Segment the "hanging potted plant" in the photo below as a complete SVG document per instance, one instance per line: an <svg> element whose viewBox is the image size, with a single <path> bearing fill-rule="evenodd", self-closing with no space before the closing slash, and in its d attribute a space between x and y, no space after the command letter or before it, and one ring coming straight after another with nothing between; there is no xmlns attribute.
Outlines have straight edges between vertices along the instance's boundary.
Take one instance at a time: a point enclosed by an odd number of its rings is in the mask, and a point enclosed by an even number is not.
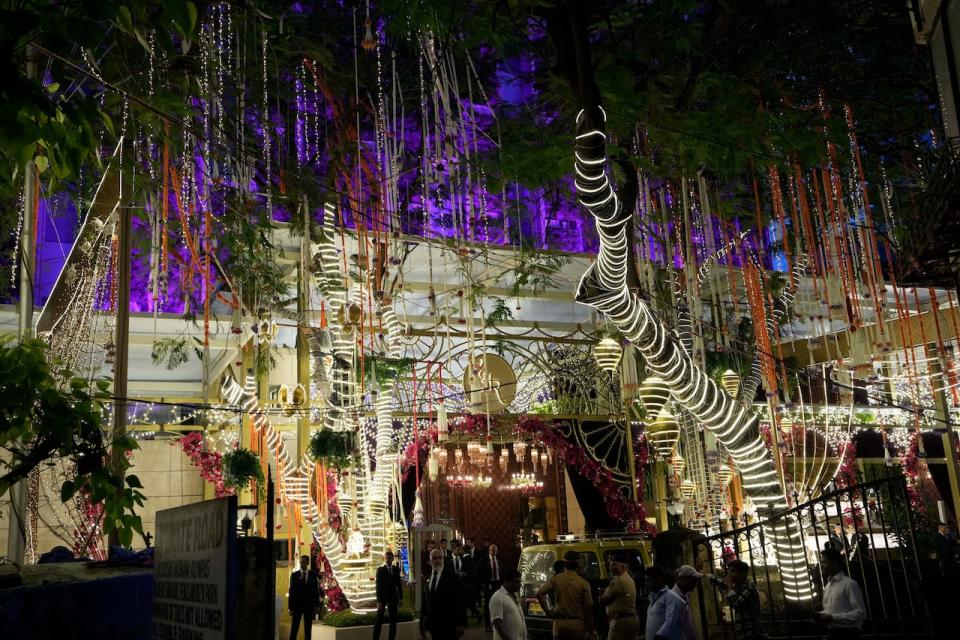
<svg viewBox="0 0 960 640"><path fill-rule="evenodd" d="M265 489L264 476L258 456L249 450L242 448L237 448L223 455L222 461L223 479L223 484L238 491L243 488L247 487L251 480L256 480L261 493Z"/></svg>
<svg viewBox="0 0 960 640"><path fill-rule="evenodd" d="M327 467L346 468L352 467L356 462L356 452L353 446L353 438L351 433L333 431L329 429L322 429L314 432L310 440L309 453L312 460Z"/></svg>

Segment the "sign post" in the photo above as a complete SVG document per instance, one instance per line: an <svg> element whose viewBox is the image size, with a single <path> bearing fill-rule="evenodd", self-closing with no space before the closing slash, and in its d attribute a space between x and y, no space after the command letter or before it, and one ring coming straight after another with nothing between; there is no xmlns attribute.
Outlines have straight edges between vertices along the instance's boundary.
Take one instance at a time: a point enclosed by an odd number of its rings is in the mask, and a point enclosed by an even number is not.
<svg viewBox="0 0 960 640"><path fill-rule="evenodd" d="M234 640L236 632L235 618L236 552L236 496L230 496L157 512L152 633L152 640Z"/></svg>

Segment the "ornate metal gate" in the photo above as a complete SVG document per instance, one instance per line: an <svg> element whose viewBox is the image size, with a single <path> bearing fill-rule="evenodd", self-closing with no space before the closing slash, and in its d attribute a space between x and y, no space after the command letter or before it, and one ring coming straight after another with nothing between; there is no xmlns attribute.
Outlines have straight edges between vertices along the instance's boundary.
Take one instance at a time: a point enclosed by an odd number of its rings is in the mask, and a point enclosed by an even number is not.
<svg viewBox="0 0 960 640"><path fill-rule="evenodd" d="M917 543L917 528L905 479L897 475L830 491L762 522L752 523L737 529L695 540L692 544L696 559L705 572L722 575L726 564L735 558L750 564L749 580L755 583L761 595L762 609L761 625L770 638L817 638L819 633L811 614L820 609L823 580L819 564L819 552L827 546L838 549L845 559L847 574L862 587L867 613L862 635L875 637L932 638L929 616L921 592L921 561ZM809 573L817 595L813 600L798 602L786 599L769 530L786 517L800 518L801 539L792 541L791 553L806 557ZM691 596L703 639L737 638L732 615L721 591L704 580Z"/></svg>

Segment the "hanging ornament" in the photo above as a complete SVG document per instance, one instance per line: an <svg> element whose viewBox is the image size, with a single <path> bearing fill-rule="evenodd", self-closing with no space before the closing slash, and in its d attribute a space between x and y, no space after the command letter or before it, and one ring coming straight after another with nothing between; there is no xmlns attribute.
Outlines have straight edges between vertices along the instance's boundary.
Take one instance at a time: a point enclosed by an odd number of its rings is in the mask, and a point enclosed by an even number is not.
<svg viewBox="0 0 960 640"><path fill-rule="evenodd" d="M437 479L439 472L439 450L434 449L431 453L428 459L428 477L431 481L435 481Z"/></svg>
<svg viewBox="0 0 960 640"><path fill-rule="evenodd" d="M425 517L419 488L416 493L415 502L412 512L411 519L411 528L418 529L423 527L425 523Z"/></svg>
<svg viewBox="0 0 960 640"><path fill-rule="evenodd" d="M641 400L646 411L646 417L647 421L655 421L668 401L670 396L669 388L663 380L655 376L648 376L640 387L639 394Z"/></svg>
<svg viewBox="0 0 960 640"><path fill-rule="evenodd" d="M681 482L680 491L682 496L684 500L689 500L693 497L696 487L695 483L689 479L685 479Z"/></svg>
<svg viewBox="0 0 960 640"><path fill-rule="evenodd" d="M717 477L721 488L725 488L729 484L733 477L734 471L729 463L722 463L717 473Z"/></svg>
<svg viewBox="0 0 960 640"><path fill-rule="evenodd" d="M449 432L448 421L445 405L441 404L437 406L437 438L438 442L444 442L447 440Z"/></svg>
<svg viewBox="0 0 960 640"><path fill-rule="evenodd" d="M514 452L517 462L521 464L524 460L526 452L527 446L526 442L516 442L513 446Z"/></svg>
<svg viewBox="0 0 960 640"><path fill-rule="evenodd" d="M721 376L721 385L730 396L735 399L738 397L741 380L739 375L728 368Z"/></svg>
<svg viewBox="0 0 960 640"><path fill-rule="evenodd" d="M654 449L660 457L665 460L669 458L679 438L679 426L674 416L669 411L663 410L652 424L647 427L646 432L647 441Z"/></svg>
<svg viewBox="0 0 960 640"><path fill-rule="evenodd" d="M365 35L361 43L363 47L366 51L373 51L376 47L377 41L373 34L371 21L368 17L364 22L365 30Z"/></svg>
<svg viewBox="0 0 960 640"><path fill-rule="evenodd" d="M680 453L678 449L674 455L671 463L673 467L674 473L677 475L682 476L685 468L685 461L684 457Z"/></svg>
<svg viewBox="0 0 960 640"><path fill-rule="evenodd" d="M594 346L593 355L600 369L612 373L617 371L623 351L619 342L613 338L605 337Z"/></svg>

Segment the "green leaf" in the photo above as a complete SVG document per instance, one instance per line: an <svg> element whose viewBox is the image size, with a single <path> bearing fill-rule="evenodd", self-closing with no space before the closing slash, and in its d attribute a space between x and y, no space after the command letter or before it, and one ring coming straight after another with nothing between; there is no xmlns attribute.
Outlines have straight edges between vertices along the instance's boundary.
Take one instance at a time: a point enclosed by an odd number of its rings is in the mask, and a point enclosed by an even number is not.
<svg viewBox="0 0 960 640"><path fill-rule="evenodd" d="M132 488L144 488L140 481L136 475L130 475L126 477L127 485Z"/></svg>
<svg viewBox="0 0 960 640"><path fill-rule="evenodd" d="M73 497L76 492L78 487L76 487L73 481L67 480L62 484L60 492L60 496L61 502L66 503Z"/></svg>
<svg viewBox="0 0 960 640"><path fill-rule="evenodd" d="M34 158L34 164L39 174L41 174L46 171L49 166L49 158L43 155L39 155Z"/></svg>

